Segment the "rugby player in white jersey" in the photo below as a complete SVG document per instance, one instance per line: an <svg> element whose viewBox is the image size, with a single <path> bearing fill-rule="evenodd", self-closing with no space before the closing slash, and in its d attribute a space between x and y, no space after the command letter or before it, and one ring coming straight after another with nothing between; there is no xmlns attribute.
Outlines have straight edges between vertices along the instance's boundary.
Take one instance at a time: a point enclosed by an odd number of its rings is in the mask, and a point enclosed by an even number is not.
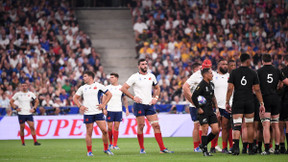
<svg viewBox="0 0 288 162"><path fill-rule="evenodd" d="M112 97L108 103L104 113L107 117L106 116L106 120L108 124L108 135L110 144L109 145L109 149L113 149L117 150L121 149L117 146L118 137L119 133L119 127L120 123L122 120L122 100L126 109L126 116L128 116L129 115L128 104L126 97L124 96L122 91L121 90L122 85L119 85L118 81L119 75L116 73L111 73L110 76L110 82L111 84L107 86L107 89L112 93ZM104 94L103 98L105 101L106 97ZM114 131L113 129L112 131L113 127L114 125Z"/></svg>
<svg viewBox="0 0 288 162"><path fill-rule="evenodd" d="M185 83L184 82L183 88L183 92L185 97L190 103L189 107L190 111L191 118L194 123L193 133L194 151L195 152L201 152L201 150L199 146L201 142L202 130L200 130L200 126L199 121L197 117L197 110L193 103L193 102L191 98L193 93L195 89L202 80L203 78L201 74L201 64L197 63L194 63L192 68L193 72L193 73ZM212 64L210 60L206 59L208 60L204 60L202 64L202 69L207 68L211 68Z"/></svg>
<svg viewBox="0 0 288 162"><path fill-rule="evenodd" d="M229 73L228 72L228 65L227 61L223 59L218 62L217 70L213 75L213 82L215 87L214 91L217 103L220 112L221 118L220 116L220 121L222 129L222 153L229 153L228 148L227 150L227 145L229 134L230 128L231 130L230 117L230 113L227 112L225 102L226 104L226 93L228 86ZM209 152L215 152L215 148L214 149L211 142L211 151ZM231 144L230 147L232 147ZM215 143L214 146L215 147Z"/></svg>
<svg viewBox="0 0 288 162"><path fill-rule="evenodd" d="M93 156L92 151L92 136L93 126L94 122L95 122L102 132L102 138L104 146L104 152L108 155L113 155L113 153L109 150L108 145L108 135L107 131L105 118L103 112L103 110L112 96L112 95L105 86L99 83L95 82L94 81L95 74L91 71L85 71L83 75L83 79L85 84L80 87L77 91L73 98L74 103L80 108L80 112L83 113L84 111L84 122L86 125L86 136L87 156ZM106 95L105 100L104 99L102 103L100 103L100 98L103 93ZM82 96L83 100L82 105L79 100Z"/></svg>
<svg viewBox="0 0 288 162"><path fill-rule="evenodd" d="M15 109L18 113L18 118L20 126L20 135L23 147L24 146L25 146L24 136L25 122L27 122L30 128L32 137L33 137L35 147L36 146L41 145L41 144L37 142L34 125L34 122L32 114L33 113L35 112L38 105L39 105L39 101L34 93L28 90L28 86L29 82L27 79L25 82L21 84L21 91L15 93L10 101L10 104L14 110ZM15 101L19 102L18 103L18 105L14 104Z"/></svg>
<svg viewBox="0 0 288 162"><path fill-rule="evenodd" d="M148 120L152 126L155 134L155 138L160 148L160 153L175 153L172 151L170 151L164 146L161 132L157 114L153 106L158 101L160 92L160 87L157 83L156 77L151 73L146 72L148 68L147 65L147 61L144 59L140 59L138 62L138 67L139 71L131 76L122 87L121 90L123 93L134 101L133 107L137 122L137 136L140 147L140 154L145 154L143 129L145 125L145 115ZM134 93L135 97L127 90L131 87L133 87ZM153 96L152 98L152 90L154 87Z"/></svg>

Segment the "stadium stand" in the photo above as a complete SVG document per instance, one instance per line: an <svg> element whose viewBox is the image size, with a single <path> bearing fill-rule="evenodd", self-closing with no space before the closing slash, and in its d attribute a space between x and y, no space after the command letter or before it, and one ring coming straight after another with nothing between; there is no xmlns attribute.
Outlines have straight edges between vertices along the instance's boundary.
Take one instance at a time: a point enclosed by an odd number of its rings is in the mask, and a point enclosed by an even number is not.
<svg viewBox="0 0 288 162"><path fill-rule="evenodd" d="M72 97L76 90L82 83L81 76L83 71L88 69L93 71L97 71L97 80L103 83L108 79L102 77L101 70L100 56L94 49L88 35L79 29L78 23L74 10L70 8L68 1L16 1L4 0L0 2L0 54L0 75L1 73L0 82L1 86L0 93L0 103L4 102L2 96L6 94L9 99L14 93L17 88L17 84L23 82L25 78L29 78L31 85L30 90L36 92L40 100L40 106L47 106L44 101L47 96L51 99L48 105L55 109L64 106L73 106ZM54 112L57 114L60 112Z"/></svg>
<svg viewBox="0 0 288 162"><path fill-rule="evenodd" d="M239 66L239 57L244 51L253 57L253 68L258 69L261 65L261 54L266 53L273 55L275 67L282 67L283 56L287 54L288 29L287 12L288 5L284 1L258 0L253 1L227 0L223 1L215 0L176 0L172 1L168 0L144 0L142 1L134 1L130 3L134 24L135 37L137 44L138 58L147 58L149 61L150 71L156 75L161 87L161 103L172 101L175 96L179 97L180 101L184 101L181 91L181 86L191 74L191 64L194 62L200 62L206 59L212 60L214 70L218 61L222 58L229 60L234 58Z"/></svg>
<svg viewBox="0 0 288 162"><path fill-rule="evenodd" d="M159 111L169 111L173 105L174 98L178 98L179 102L186 103L182 93L182 86L191 73L191 65L195 62L200 62L206 59L211 59L214 69L221 58L234 59L239 65L239 57L241 53L246 52L253 56L253 68L260 68L261 54L266 53L273 55L275 66L282 68L283 56L287 54L288 28L287 14L288 6L284 1L258 0L252 1L228 0L224 1L212 0L171 0L134 0L128 2L133 18L137 53L139 58L147 58L150 72L154 73L161 87L161 97L159 103ZM41 102L49 95L53 104L52 108L58 107L73 106L72 97L78 87L82 84L81 77L82 72L87 69L97 71L97 81L108 84L107 78L102 74L101 57L93 47L88 35L79 28L75 12L69 5L68 1L19 1L1 0L0 5L0 76L0 103L5 102L2 97L4 93L9 99L14 93L18 84L28 77L31 83L30 90L36 92ZM61 103L54 103L60 97ZM60 114L66 113L61 110ZM170 106L165 109L166 104ZM185 108L180 110L185 112Z"/></svg>

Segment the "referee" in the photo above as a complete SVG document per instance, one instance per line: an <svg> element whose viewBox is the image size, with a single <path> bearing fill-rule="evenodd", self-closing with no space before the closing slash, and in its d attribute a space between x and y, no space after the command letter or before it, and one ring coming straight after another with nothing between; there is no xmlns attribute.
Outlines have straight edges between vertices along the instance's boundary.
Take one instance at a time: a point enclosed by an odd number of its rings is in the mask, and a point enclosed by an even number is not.
<svg viewBox="0 0 288 162"><path fill-rule="evenodd" d="M263 134L265 147L265 151L262 152L261 155L268 155L270 154L269 149L271 134L270 136L270 123L271 121L273 133L275 132L275 149L274 154L280 154L279 146L280 140L279 119L279 114L281 106L280 103L281 103L280 98L277 93L277 86L279 82L279 81L283 81L286 85L288 82L288 80L280 70L273 67L272 62L272 58L270 54L263 54L262 58L262 62L264 66L257 71L260 83L260 87L264 102L266 110L264 115L261 117L261 121L263 126Z"/></svg>
<svg viewBox="0 0 288 162"><path fill-rule="evenodd" d="M203 79L196 88L192 96L192 100L194 104L197 109L198 115L197 115L201 126L202 128L202 142L201 147L204 156L213 156L207 150L207 144L213 139L214 139L219 132L218 120L213 110L213 103L217 109L217 112L216 110L218 116L220 115L219 112L216 100L214 93L214 84L212 83L211 82L213 78L212 70L209 68L204 68L201 72ZM200 95L206 98L206 104L200 106L197 99ZM208 130L209 124L212 130L207 137L208 131Z"/></svg>
<svg viewBox="0 0 288 162"><path fill-rule="evenodd" d="M262 114L265 112L265 109L259 84L259 80L257 75L255 71L254 71L249 68L251 60L250 54L243 53L240 57L241 65L240 67L232 71L229 77L226 101L226 110L231 112L231 108L229 103L233 90L234 92L233 102L232 106L233 126L233 144L232 155L239 155L239 141L242 122L243 117L245 118L245 122L247 127L247 131L249 147L249 155L254 154L252 149L253 147L253 140L254 132L253 128L254 116L254 101L252 89L253 88L257 97L257 98L260 103L260 107L259 109Z"/></svg>

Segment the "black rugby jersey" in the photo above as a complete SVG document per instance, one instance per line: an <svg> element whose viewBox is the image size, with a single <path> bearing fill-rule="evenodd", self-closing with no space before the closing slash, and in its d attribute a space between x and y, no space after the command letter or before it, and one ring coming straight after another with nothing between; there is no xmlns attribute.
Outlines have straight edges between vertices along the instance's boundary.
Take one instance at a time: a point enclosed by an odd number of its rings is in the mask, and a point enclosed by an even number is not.
<svg viewBox="0 0 288 162"><path fill-rule="evenodd" d="M234 86L234 90L233 103L236 102L244 102L253 100L253 95L252 86L260 83L257 75L256 72L249 68L249 67L242 66L236 69L231 72L229 78L228 83L232 83Z"/></svg>

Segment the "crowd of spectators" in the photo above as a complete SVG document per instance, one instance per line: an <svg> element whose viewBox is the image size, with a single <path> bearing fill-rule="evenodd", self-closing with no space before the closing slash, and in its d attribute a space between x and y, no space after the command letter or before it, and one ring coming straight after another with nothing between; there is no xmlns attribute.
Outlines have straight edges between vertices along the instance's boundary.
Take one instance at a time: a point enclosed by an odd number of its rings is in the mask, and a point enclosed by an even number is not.
<svg viewBox="0 0 288 162"><path fill-rule="evenodd" d="M11 0L0 0L0 93L0 106L8 108L7 114L11 114L9 100L15 92L19 90L18 84L29 78L30 84L30 90L39 96L40 104L40 114L46 114L45 106L53 107L53 114L59 114L59 107L74 105L72 97L76 90L82 83L81 75L84 70L91 70L97 72L97 81L107 84L107 79L100 62L100 56L91 45L91 41L86 33L79 29L79 25L73 9L69 7L69 1L65 0L25 0L21 1Z"/></svg>
<svg viewBox="0 0 288 162"><path fill-rule="evenodd" d="M150 72L155 74L161 88L161 92L159 104L172 104L171 110L175 110L176 104L186 104L182 92L182 86L192 72L192 64L207 59L212 60L214 70L220 58L228 59L234 59L239 66L239 56L244 52L250 54L253 58L252 68L257 69L261 66L261 54L268 53L274 57L274 64L277 68L282 66L283 56L287 55L288 39L288 6L284 0L273 1L269 0L131 0L128 4L131 10L133 25L137 47L138 58L147 58ZM107 85L109 80L104 72L100 62L100 56L92 46L91 41L86 33L80 29L74 10L69 5L69 1L65 0L41 0L37 1L29 0L20 1L10 0L0 0L0 107L6 108L8 114L12 114L9 104L9 100L15 92L19 90L18 84L29 78L31 91L35 92L39 97L40 103L40 114L48 114L44 106L53 107L53 114L60 114L60 107L74 105L72 97L76 90L82 83L81 75L84 70L96 71L97 81Z"/></svg>
<svg viewBox="0 0 288 162"><path fill-rule="evenodd" d="M185 100L181 92L182 85L191 74L191 65L195 62L200 62L206 59L210 59L215 70L217 63L220 59L234 59L239 66L239 56L244 52L250 54L253 58L252 68L257 69L261 66L261 54L268 53L272 55L274 59L274 64L277 68L282 66L283 56L287 55L288 39L288 6L287 1L281 0L274 1L270 0L161 0L134 0L130 5L133 18L135 37L137 44L138 58L148 58L149 70L156 75L161 87L160 103L168 103L178 96L177 101L183 102Z"/></svg>

